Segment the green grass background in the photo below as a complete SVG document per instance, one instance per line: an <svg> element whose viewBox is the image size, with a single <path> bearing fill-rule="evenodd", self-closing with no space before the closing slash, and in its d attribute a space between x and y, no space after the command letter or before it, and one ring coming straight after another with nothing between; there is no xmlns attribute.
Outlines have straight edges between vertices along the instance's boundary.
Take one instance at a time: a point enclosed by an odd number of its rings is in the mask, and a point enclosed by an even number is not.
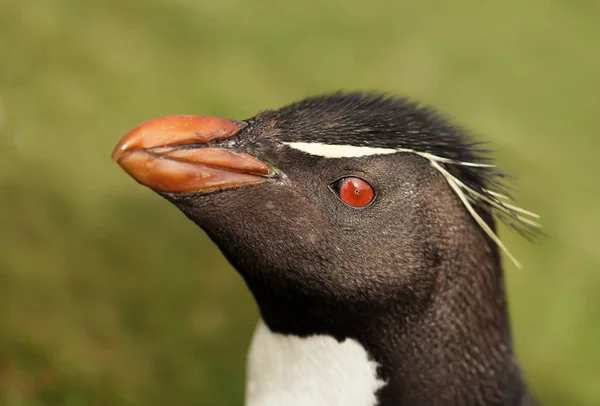
<svg viewBox="0 0 600 406"><path fill-rule="evenodd" d="M541 213L547 236L532 245L504 228L500 234L526 268L519 272L505 260L517 350L533 390L546 405L600 405L600 165L597 158L600 145L600 5L599 1L515 0L500 2L462 1L353 1L115 0L0 0L0 404L8 406L67 405L238 405L242 403L245 353L258 314L248 291L202 231L162 199L132 181L110 159L111 148L124 133L139 122L155 116L186 113L244 118L305 96L337 89L376 89L409 96L434 105L494 145L499 164L519 178L517 196L521 205Z"/></svg>

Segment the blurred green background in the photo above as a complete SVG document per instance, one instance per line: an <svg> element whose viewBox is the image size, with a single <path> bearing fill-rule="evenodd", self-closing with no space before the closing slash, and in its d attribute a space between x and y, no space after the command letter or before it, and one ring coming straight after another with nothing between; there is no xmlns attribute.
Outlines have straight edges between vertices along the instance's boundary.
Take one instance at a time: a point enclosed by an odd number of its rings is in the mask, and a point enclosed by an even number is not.
<svg viewBox="0 0 600 406"><path fill-rule="evenodd" d="M242 403L245 353L258 313L242 281L204 234L168 203L134 182L109 159L112 147L125 132L144 119L169 114L204 114L242 119L306 96L336 89L376 89L409 96L434 105L493 144L500 165L518 177L518 203L541 214L547 236L532 244L503 228L500 233L526 268L520 272L505 260L517 351L532 388L545 405L600 405L600 186L599 177L600 2L596 1L341 1L127 0L0 0L0 405L238 405Z"/></svg>

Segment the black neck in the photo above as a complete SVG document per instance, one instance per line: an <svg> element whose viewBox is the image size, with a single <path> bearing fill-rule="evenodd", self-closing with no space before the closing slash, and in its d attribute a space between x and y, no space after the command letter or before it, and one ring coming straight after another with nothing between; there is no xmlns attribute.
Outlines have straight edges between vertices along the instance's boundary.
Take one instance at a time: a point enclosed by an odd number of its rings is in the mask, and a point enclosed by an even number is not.
<svg viewBox="0 0 600 406"><path fill-rule="evenodd" d="M250 235L241 232L248 229L240 226L234 230L221 227L218 216L204 216L198 224L207 230L229 260L245 279L257 302L265 322L272 331L300 336L319 334L332 336L341 341L349 337L359 342L379 365L378 374L388 383L378 392L379 406L438 405L483 405L532 406L514 356L505 292L504 279L497 247L451 194L445 202L443 194L433 196L444 210L432 210L424 215L417 233L399 228L399 232L410 233L410 237L380 240L399 244L369 248L374 263L379 255L392 260L378 262L391 269L369 271L386 280L380 283L365 284L352 288L339 289L329 280L344 281L344 271L351 268L353 263L335 270L336 262L312 260L307 262L302 253L285 258L282 251L272 250L279 245L270 239L270 235L284 235L295 227L282 221L281 227L265 237L253 229ZM419 257L402 243L411 240L425 256ZM181 209L193 219L198 208L180 203ZM492 228L491 215L481 213ZM310 267L321 265L328 269L316 270ZM337 277L318 279L317 275L328 275ZM281 220L297 217L281 215ZM275 269L265 269L265 265L272 265ZM209 210L215 204L201 208Z"/></svg>
<svg viewBox="0 0 600 406"><path fill-rule="evenodd" d="M501 405L534 405L529 398L514 356L505 297L503 277L496 251L492 249L484 263L473 257L471 264L457 263L452 272L439 272L431 296L420 298L399 296L397 301L375 306L365 303L332 302L330 298L309 297L289 289L276 293L259 283L247 281L257 300L264 320L273 331L302 336L317 334L329 334L341 341L348 337L359 341L380 366L378 372L387 383L378 394L379 406L428 404Z"/></svg>

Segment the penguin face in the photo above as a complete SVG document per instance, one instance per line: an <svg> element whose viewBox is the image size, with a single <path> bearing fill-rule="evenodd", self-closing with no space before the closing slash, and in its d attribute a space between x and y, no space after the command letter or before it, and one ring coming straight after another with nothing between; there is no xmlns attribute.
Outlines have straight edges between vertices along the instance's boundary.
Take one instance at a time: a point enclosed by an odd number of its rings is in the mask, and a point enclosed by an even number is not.
<svg viewBox="0 0 600 406"><path fill-rule="evenodd" d="M115 149L114 157L134 178L163 195L205 231L249 284L259 284L265 289L287 294L357 302L384 303L392 298L425 299L431 294L439 267L452 258L460 247L455 235L475 226L444 179L424 158L403 151L402 147L419 143L442 149L451 156L462 154L460 138L428 112L402 101L351 95L308 100L277 111L268 111L243 122L205 117L177 116L149 121L131 131Z"/></svg>
<svg viewBox="0 0 600 406"><path fill-rule="evenodd" d="M280 160L269 159L280 171L279 179L254 185L207 194L185 195L172 194L165 196L209 234L233 265L248 279L261 279L275 289L303 295L332 296L347 299L371 301L402 291L412 294L426 295L433 285L436 270L451 243L438 243L445 233L442 228L449 229L450 216L435 209L435 203L448 203L459 216L461 211L448 187L423 159L409 155L338 159L309 159L294 151L284 151ZM352 183L357 180L371 188L374 194L368 203L358 207L347 203L341 195L340 187L355 189ZM443 190L432 198L429 193L436 188Z"/></svg>

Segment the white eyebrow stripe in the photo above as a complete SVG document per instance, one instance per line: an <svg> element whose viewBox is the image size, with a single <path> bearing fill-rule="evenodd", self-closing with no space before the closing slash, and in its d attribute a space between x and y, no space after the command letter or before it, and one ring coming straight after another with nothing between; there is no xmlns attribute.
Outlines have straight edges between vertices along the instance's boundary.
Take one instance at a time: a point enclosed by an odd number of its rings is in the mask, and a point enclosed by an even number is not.
<svg viewBox="0 0 600 406"><path fill-rule="evenodd" d="M412 153L427 159L433 167L444 176L452 189L478 224L483 230L511 260L517 268L521 268L520 264L510 252L495 233L472 207L484 202L499 212L517 219L523 223L535 228L542 227L539 223L526 217L540 218L536 214L497 199L511 200L505 196L496 192L484 189L491 196L495 196L496 200L471 188L445 169L444 164L481 168L493 168L494 165L472 162L465 162L442 157L426 152L403 148L381 148L317 143L295 142L283 142L284 145L311 155L329 158L348 158L401 153Z"/></svg>
<svg viewBox="0 0 600 406"><path fill-rule="evenodd" d="M402 151L390 148L382 148L336 144L311 143L303 142L283 142L283 144L295 149L314 156L318 156L328 158L351 158L377 155L394 154Z"/></svg>

